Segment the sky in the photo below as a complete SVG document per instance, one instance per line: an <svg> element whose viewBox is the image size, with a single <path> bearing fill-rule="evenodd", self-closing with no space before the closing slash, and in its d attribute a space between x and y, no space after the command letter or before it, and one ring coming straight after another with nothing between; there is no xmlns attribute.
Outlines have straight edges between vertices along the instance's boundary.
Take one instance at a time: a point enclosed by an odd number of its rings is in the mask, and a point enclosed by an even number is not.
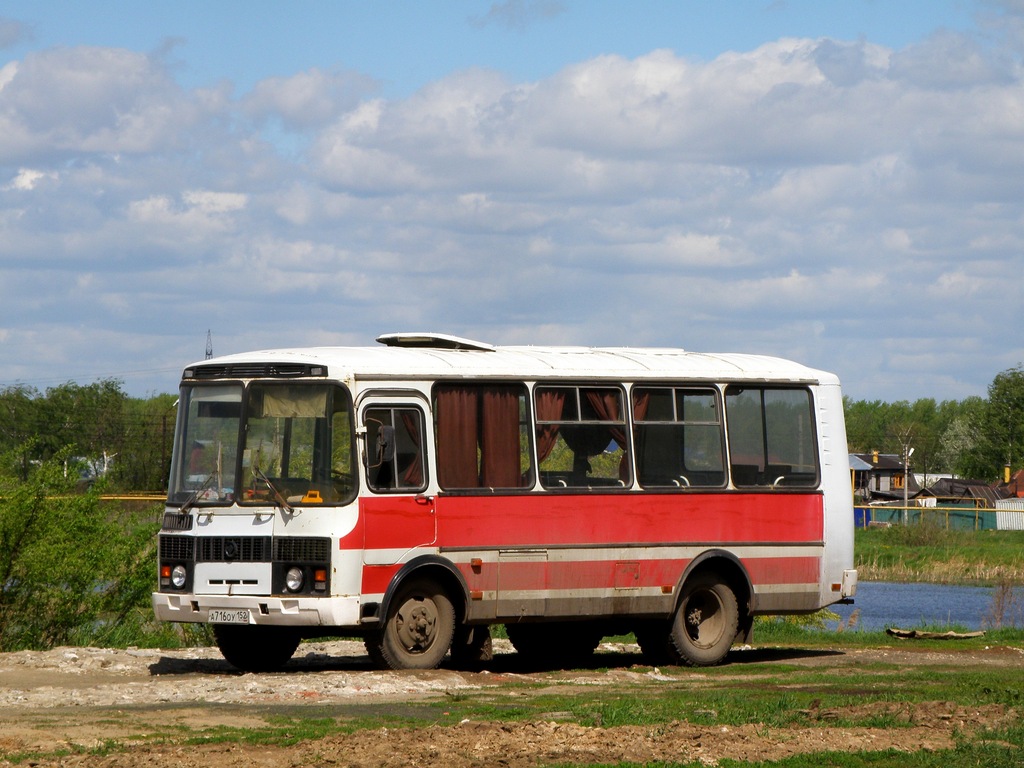
<svg viewBox="0 0 1024 768"><path fill-rule="evenodd" d="M433 330L494 343L681 347L695 351L769 353L837 373L853 400L955 400L984 395L995 374L1024 362L1024 0L677 0L555 0L334 2L90 2L9 0L0 6L0 390L119 379L134 397L175 391L182 368L204 357L208 337L216 354L292 346L371 344L380 333Z"/></svg>

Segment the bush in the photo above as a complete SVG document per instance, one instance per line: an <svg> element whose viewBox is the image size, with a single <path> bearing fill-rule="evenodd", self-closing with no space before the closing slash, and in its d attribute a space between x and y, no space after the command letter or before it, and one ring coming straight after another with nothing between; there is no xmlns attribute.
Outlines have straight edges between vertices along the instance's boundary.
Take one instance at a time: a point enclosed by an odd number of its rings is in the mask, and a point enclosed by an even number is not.
<svg viewBox="0 0 1024 768"><path fill-rule="evenodd" d="M140 523L130 515L106 508L100 501L98 486L81 493L74 490L75 477L66 477L63 453L33 468L25 480L16 475L12 453L0 461L0 651L49 648L69 644L98 644L134 626L140 630L148 620L148 598L154 582L156 523Z"/></svg>

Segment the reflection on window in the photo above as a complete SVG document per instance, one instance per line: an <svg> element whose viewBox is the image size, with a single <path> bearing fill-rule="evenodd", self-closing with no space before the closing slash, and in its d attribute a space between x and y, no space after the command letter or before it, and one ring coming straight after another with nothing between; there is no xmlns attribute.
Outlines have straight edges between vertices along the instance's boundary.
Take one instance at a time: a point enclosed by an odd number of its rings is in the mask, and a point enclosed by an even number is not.
<svg viewBox="0 0 1024 768"><path fill-rule="evenodd" d="M658 387L638 387L633 389L634 438L639 483L646 487L686 488L691 487L722 487L725 483L723 437L717 393L714 389Z"/></svg>
<svg viewBox="0 0 1024 768"><path fill-rule="evenodd" d="M319 384L268 384L253 384L249 391L242 469L246 489L241 501L252 503L266 503L272 499L272 491L260 478L264 475L290 504L337 503L351 499L356 489L352 467L353 443L351 408L347 392L337 387Z"/></svg>
<svg viewBox="0 0 1024 768"><path fill-rule="evenodd" d="M415 407L376 407L365 410L363 419L367 430L366 449L367 477L370 487L376 492L407 492L425 489L424 454L422 444L424 432L422 412Z"/></svg>
<svg viewBox="0 0 1024 768"><path fill-rule="evenodd" d="M439 485L446 489L505 489L526 488L532 485L526 390L523 385L481 384L439 384L434 391L434 409Z"/></svg>
<svg viewBox="0 0 1024 768"><path fill-rule="evenodd" d="M728 427L730 466L733 484L740 487L815 487L818 481L818 469L811 396L806 388L728 387L726 394L726 414Z"/></svg>
<svg viewBox="0 0 1024 768"><path fill-rule="evenodd" d="M537 425L536 439L541 481L545 488L587 487L625 487L631 483L622 393L618 388L590 386L561 386L557 387L538 387L534 393Z"/></svg>

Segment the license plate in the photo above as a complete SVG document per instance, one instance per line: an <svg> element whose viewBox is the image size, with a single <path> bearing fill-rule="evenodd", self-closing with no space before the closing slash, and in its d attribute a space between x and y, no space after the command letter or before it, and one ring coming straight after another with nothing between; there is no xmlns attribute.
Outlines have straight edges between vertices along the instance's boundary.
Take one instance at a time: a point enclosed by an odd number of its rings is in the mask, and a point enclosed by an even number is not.
<svg viewBox="0 0 1024 768"><path fill-rule="evenodd" d="M211 623L234 624L250 624L250 613L249 609L236 609L232 610L214 609L210 609L208 621Z"/></svg>

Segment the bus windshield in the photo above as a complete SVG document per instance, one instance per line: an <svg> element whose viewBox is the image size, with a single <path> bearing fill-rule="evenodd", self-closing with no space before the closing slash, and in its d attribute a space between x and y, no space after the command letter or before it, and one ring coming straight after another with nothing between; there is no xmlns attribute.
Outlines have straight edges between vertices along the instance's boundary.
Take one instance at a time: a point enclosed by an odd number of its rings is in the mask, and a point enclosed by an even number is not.
<svg viewBox="0 0 1024 768"><path fill-rule="evenodd" d="M182 505L272 504L281 497L292 503L335 504L349 502L355 493L352 407L348 392L340 386L320 383L254 383L245 388L238 384L184 386L182 393L176 439L177 450L168 493L170 502Z"/></svg>

